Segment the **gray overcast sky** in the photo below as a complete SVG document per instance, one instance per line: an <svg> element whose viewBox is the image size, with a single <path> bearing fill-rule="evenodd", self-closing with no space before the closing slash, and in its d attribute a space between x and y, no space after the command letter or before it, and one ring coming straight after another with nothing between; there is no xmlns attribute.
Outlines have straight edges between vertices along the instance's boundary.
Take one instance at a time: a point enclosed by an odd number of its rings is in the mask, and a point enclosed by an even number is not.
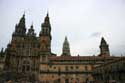
<svg viewBox="0 0 125 83"><path fill-rule="evenodd" d="M95 55L99 54L99 46L102 35L105 38L109 45L111 54L116 55L121 55L121 54L125 55L125 50L124 52L125 46L125 0L0 0L0 48L4 47L4 49L11 40L11 36L15 28L15 24L18 23L24 12L25 10L26 18L26 27L29 28L32 23L32 21L34 26L36 34L38 35L41 29L41 23L43 22L44 18L46 15L47 11L49 11L49 13L52 29L52 50L53 52L58 54L59 56L62 52L62 44L66 35L67 36L70 43L71 52L72 56L80 54L82 56L91 55L95 54Z"/></svg>

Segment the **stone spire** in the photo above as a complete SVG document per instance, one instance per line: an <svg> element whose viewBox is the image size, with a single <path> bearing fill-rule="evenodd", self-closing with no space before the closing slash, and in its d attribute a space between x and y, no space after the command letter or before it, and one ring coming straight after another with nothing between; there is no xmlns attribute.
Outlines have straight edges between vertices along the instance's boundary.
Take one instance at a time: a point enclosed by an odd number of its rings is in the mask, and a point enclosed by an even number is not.
<svg viewBox="0 0 125 83"><path fill-rule="evenodd" d="M50 24L49 18L49 14L48 11L44 21L45 22Z"/></svg>
<svg viewBox="0 0 125 83"><path fill-rule="evenodd" d="M27 35L30 36L36 36L36 34L34 32L33 23L30 28L29 30L28 28L28 32Z"/></svg>
<svg viewBox="0 0 125 83"><path fill-rule="evenodd" d="M67 38L66 36L63 44L62 55L63 56L71 56L70 52L70 48L69 43Z"/></svg>
<svg viewBox="0 0 125 83"><path fill-rule="evenodd" d="M102 37L100 45L100 56L104 56L105 55L106 56L110 56L109 47L109 46L105 40L104 37Z"/></svg>
<svg viewBox="0 0 125 83"><path fill-rule="evenodd" d="M25 36L26 35L26 31L25 20L25 13L24 13L20 20L18 24L16 24L15 29L15 33L14 31L13 36Z"/></svg>

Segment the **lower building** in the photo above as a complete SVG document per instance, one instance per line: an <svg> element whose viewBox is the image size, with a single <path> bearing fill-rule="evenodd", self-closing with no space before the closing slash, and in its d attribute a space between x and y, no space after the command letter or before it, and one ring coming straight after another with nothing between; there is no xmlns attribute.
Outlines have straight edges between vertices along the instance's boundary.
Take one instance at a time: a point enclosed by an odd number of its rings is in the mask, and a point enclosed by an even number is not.
<svg viewBox="0 0 125 83"><path fill-rule="evenodd" d="M91 81L93 82L94 80L93 75L92 75L94 67L101 65L104 63L104 57L96 56L55 56L51 57L48 57L48 60L50 60L46 63L41 63L40 70L40 72L39 79L44 82L53 83L76 83L74 82L79 83L83 83L87 81ZM106 62L108 62L118 58L114 57L106 57Z"/></svg>
<svg viewBox="0 0 125 83"><path fill-rule="evenodd" d="M96 82L100 83L104 83L107 82L112 81L120 83L125 83L125 57L122 57L116 60L110 61L112 62L107 62L99 66L94 68L93 72L93 76Z"/></svg>

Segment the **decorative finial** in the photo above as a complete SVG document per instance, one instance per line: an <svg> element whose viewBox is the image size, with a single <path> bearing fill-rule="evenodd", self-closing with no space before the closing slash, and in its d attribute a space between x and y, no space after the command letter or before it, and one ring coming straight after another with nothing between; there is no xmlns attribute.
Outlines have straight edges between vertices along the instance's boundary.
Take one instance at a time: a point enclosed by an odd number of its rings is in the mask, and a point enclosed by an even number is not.
<svg viewBox="0 0 125 83"><path fill-rule="evenodd" d="M24 10L23 17L25 17L25 12Z"/></svg>
<svg viewBox="0 0 125 83"><path fill-rule="evenodd" d="M32 20L31 29L33 29L33 22Z"/></svg>
<svg viewBox="0 0 125 83"><path fill-rule="evenodd" d="M49 12L47 10L47 17L49 17Z"/></svg>
<svg viewBox="0 0 125 83"><path fill-rule="evenodd" d="M65 40L67 41L67 36L65 36Z"/></svg>

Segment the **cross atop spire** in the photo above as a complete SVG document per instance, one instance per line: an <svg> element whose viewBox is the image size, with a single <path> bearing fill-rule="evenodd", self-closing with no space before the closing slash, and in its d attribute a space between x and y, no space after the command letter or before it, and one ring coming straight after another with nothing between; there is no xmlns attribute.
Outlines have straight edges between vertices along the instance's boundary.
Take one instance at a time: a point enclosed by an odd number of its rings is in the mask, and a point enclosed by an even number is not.
<svg viewBox="0 0 125 83"><path fill-rule="evenodd" d="M45 18L45 23L50 23L49 20L49 15L48 10Z"/></svg>
<svg viewBox="0 0 125 83"><path fill-rule="evenodd" d="M23 16L24 18L25 16L25 10Z"/></svg>
<svg viewBox="0 0 125 83"><path fill-rule="evenodd" d="M49 17L49 12L47 10L47 16L45 17Z"/></svg>
<svg viewBox="0 0 125 83"><path fill-rule="evenodd" d="M67 36L65 36L65 42L68 42Z"/></svg>
<svg viewBox="0 0 125 83"><path fill-rule="evenodd" d="M19 25L21 23L25 23L25 13L24 13L20 20Z"/></svg>

